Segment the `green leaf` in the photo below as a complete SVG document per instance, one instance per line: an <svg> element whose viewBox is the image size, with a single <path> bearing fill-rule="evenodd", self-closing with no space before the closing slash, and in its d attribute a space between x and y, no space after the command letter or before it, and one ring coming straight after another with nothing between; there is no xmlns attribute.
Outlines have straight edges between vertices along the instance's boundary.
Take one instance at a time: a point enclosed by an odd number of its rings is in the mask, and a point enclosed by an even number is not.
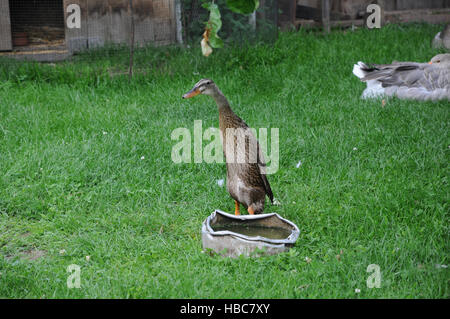
<svg viewBox="0 0 450 319"><path fill-rule="evenodd" d="M209 42L211 46L211 47L215 48L219 48L223 47L223 43L222 39L217 36L216 34L212 33L211 33L209 38Z"/></svg>
<svg viewBox="0 0 450 319"><path fill-rule="evenodd" d="M237 13L245 14L249 14L254 12L259 6L259 0L227 0L226 3L230 10Z"/></svg>
<svg viewBox="0 0 450 319"><path fill-rule="evenodd" d="M207 28L211 29L210 30L209 35L209 40L208 38L210 45L214 48L218 48L223 47L223 42L217 34L220 29L222 25L221 16L218 6L214 3L205 3L203 6L208 10L210 11L210 15L209 20L207 23Z"/></svg>

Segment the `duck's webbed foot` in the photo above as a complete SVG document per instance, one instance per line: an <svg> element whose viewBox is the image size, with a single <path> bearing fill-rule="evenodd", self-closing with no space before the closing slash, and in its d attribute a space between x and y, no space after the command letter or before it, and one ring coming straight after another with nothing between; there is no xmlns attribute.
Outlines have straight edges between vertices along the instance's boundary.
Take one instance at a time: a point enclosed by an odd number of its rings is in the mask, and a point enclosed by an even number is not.
<svg viewBox="0 0 450 319"><path fill-rule="evenodd" d="M235 215L240 215L240 210L239 212L240 207L240 203L235 200Z"/></svg>

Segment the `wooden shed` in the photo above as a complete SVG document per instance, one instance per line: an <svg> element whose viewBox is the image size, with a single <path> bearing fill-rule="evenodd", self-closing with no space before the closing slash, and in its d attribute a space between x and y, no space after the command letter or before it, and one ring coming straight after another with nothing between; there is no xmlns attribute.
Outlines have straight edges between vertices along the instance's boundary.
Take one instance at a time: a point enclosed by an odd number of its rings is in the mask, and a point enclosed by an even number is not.
<svg viewBox="0 0 450 319"><path fill-rule="evenodd" d="M102 46L109 43L120 44L130 44L132 17L131 15L130 0L0 0L0 51L4 51L3 55L27 56L36 60L56 60L65 58L72 53L80 50ZM135 35L135 41L136 45L151 43L155 45L162 45L177 42L177 14L176 5L179 0L132 0Z"/></svg>

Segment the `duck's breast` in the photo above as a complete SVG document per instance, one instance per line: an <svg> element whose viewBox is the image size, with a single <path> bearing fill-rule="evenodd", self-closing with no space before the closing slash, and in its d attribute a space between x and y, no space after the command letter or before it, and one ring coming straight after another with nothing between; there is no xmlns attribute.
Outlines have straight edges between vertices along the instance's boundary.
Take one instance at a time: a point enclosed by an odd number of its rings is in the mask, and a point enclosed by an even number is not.
<svg viewBox="0 0 450 319"><path fill-rule="evenodd" d="M250 205L252 202L252 198L253 188L247 182L244 177L247 170L247 164L227 163L227 189L231 196L236 200L246 206Z"/></svg>

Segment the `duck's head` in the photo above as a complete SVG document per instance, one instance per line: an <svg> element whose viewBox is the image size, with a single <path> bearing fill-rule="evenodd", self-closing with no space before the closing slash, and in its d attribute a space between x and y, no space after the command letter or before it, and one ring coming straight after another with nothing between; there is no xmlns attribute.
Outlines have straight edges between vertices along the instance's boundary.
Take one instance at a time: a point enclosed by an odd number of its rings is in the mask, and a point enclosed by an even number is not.
<svg viewBox="0 0 450 319"><path fill-rule="evenodd" d="M450 53L447 53L443 54L439 54L433 57L429 63L430 64L442 66L442 65L449 66L450 64Z"/></svg>
<svg viewBox="0 0 450 319"><path fill-rule="evenodd" d="M194 85L194 87L188 92L181 97L185 99L187 98L191 98L197 95L201 94L205 95L214 96L219 91L217 86L216 85L212 80L208 79L202 79Z"/></svg>

